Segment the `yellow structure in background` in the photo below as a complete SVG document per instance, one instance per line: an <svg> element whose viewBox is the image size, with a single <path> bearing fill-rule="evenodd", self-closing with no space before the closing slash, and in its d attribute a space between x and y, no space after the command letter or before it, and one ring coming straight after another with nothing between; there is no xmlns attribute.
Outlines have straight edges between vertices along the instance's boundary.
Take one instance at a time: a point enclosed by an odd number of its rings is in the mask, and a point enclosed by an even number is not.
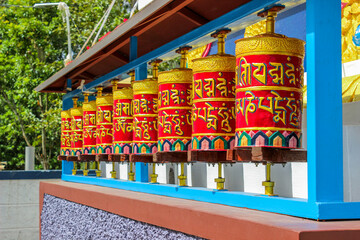
<svg viewBox="0 0 360 240"><path fill-rule="evenodd" d="M256 23L250 26L245 28L244 38L245 36L245 38L249 37L253 37L257 35L262 34L266 32L266 20L262 20L262 21Z"/></svg>
<svg viewBox="0 0 360 240"><path fill-rule="evenodd" d="M188 52L187 57L187 67L190 69L192 69L193 62L192 61L193 59L200 58L205 50L207 45L206 45L199 47L192 50Z"/></svg>
<svg viewBox="0 0 360 240"><path fill-rule="evenodd" d="M344 63L360 59L359 57L360 49L354 45L353 40L357 26L360 24L360 0L342 0L342 2L347 4L342 10L342 18L341 22L342 28L342 62Z"/></svg>

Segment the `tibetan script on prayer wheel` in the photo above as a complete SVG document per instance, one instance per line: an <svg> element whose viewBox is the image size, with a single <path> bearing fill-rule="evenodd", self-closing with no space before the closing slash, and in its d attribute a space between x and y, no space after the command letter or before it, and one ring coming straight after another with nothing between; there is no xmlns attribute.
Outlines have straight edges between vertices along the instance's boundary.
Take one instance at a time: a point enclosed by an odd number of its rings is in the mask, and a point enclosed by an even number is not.
<svg viewBox="0 0 360 240"><path fill-rule="evenodd" d="M87 98L89 97L85 95L85 99L83 105L83 154L96 154L96 101L92 101L88 102Z"/></svg>
<svg viewBox="0 0 360 240"><path fill-rule="evenodd" d="M267 28L270 32L253 37L241 39L236 42L236 119L236 147L261 146L265 146L291 148L300 148L302 135L301 131L303 72L304 42L298 39L290 38L278 34L272 33L273 27L273 18L267 21Z"/></svg>
<svg viewBox="0 0 360 240"><path fill-rule="evenodd" d="M184 47L177 50L183 55L181 64L181 68L175 69L169 71L161 72L158 79L159 85L159 90L158 123L159 127L158 138L158 151L186 151L191 149L191 137L192 131L191 127L192 101L191 97L192 89L192 70L186 68L186 51L192 47Z"/></svg>
<svg viewBox="0 0 360 240"><path fill-rule="evenodd" d="M74 156L80 155L82 153L83 137L83 122L82 124L83 116L82 107L78 107L77 104L77 98L73 98L74 103L74 107L70 110L71 116L71 155Z"/></svg>
<svg viewBox="0 0 360 240"><path fill-rule="evenodd" d="M133 124L132 104L133 92L132 88L123 88L117 90L113 92L113 110L114 108L113 115L113 153L116 154L126 153L127 154L132 153Z"/></svg>
<svg viewBox="0 0 360 240"><path fill-rule="evenodd" d="M65 110L67 111L61 111L61 144L60 155L71 155L71 117L70 110Z"/></svg>
<svg viewBox="0 0 360 240"><path fill-rule="evenodd" d="M158 85L157 80L153 79L147 79L139 81L135 81L133 85L133 121L134 126L133 139L133 153L157 153L157 139L158 129L157 118L158 90Z"/></svg>
<svg viewBox="0 0 360 240"><path fill-rule="evenodd" d="M105 96L97 96L96 103L97 108L96 115L97 113L96 121L97 119L96 130L96 138L97 154L111 154L112 152L113 129L112 117L113 109L113 99L112 95L107 95ZM99 91L98 94L99 95Z"/></svg>
<svg viewBox="0 0 360 240"><path fill-rule="evenodd" d="M234 147L235 123L235 68L236 66L235 57L224 53L223 40L228 29L224 32L216 32L214 37L218 36L220 41L219 54L193 60L193 107L192 146L192 150L225 150ZM221 37L217 35L222 35Z"/></svg>

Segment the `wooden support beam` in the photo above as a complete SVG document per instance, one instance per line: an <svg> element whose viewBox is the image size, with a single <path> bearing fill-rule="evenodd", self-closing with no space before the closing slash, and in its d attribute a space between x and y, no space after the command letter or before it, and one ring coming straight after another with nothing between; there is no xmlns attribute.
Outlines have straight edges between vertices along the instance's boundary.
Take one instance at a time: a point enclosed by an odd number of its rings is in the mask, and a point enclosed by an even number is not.
<svg viewBox="0 0 360 240"><path fill-rule="evenodd" d="M108 161L113 162L128 162L129 160L129 154L109 154L108 157Z"/></svg>
<svg viewBox="0 0 360 240"><path fill-rule="evenodd" d="M204 25L205 24L209 22L209 20L199 14L187 7L185 7L178 12L177 13L183 17L190 21L198 26Z"/></svg>
<svg viewBox="0 0 360 240"><path fill-rule="evenodd" d="M149 163L153 163L154 154L130 154L130 162L136 162Z"/></svg>
<svg viewBox="0 0 360 240"><path fill-rule="evenodd" d="M232 160L244 162L268 162L276 163L299 162L307 162L307 151L302 149L289 149L283 148L261 147L245 147L243 148L236 148L233 150L229 150L229 152L233 151L232 156ZM232 154L228 154L229 156Z"/></svg>
<svg viewBox="0 0 360 240"><path fill-rule="evenodd" d="M125 54L118 51L116 51L114 52L110 55L116 58L116 59L125 64L129 63L129 56L128 56Z"/></svg>
<svg viewBox="0 0 360 240"><path fill-rule="evenodd" d="M96 159L94 160L101 162L99 161L103 161L107 162L108 160L108 155L110 154L98 154L97 156L96 154Z"/></svg>
<svg viewBox="0 0 360 240"><path fill-rule="evenodd" d="M97 77L96 76L86 71L82 72L79 76L81 77L82 75L83 77L88 79L93 80Z"/></svg>
<svg viewBox="0 0 360 240"><path fill-rule="evenodd" d="M188 151L170 151L166 152L157 152L155 156L154 162L159 163L167 163L165 162L175 163L188 162Z"/></svg>
<svg viewBox="0 0 360 240"><path fill-rule="evenodd" d="M85 66L77 72L70 74L72 75L68 77L71 78L71 79L77 76L83 72L87 70L93 66L98 63L111 54L116 51L123 46L129 43L129 39L127 37L127 39L118 44L117 46L113 48L109 51L105 51L103 50L100 52L104 53L94 61L90 62L87 66Z"/></svg>
<svg viewBox="0 0 360 240"><path fill-rule="evenodd" d="M210 163L232 163L233 161L232 159L228 160L227 157L227 150L197 150L195 151L188 151L188 161L196 161Z"/></svg>
<svg viewBox="0 0 360 240"><path fill-rule="evenodd" d="M95 161L96 159L96 155L94 154L82 154L79 156L79 160L83 162L88 162Z"/></svg>

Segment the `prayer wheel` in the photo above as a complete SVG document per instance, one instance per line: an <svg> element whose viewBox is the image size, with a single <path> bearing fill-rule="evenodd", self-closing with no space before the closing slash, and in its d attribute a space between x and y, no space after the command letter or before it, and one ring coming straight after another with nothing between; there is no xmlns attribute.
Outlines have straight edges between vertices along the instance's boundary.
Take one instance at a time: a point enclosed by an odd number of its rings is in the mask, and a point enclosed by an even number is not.
<svg viewBox="0 0 360 240"><path fill-rule="evenodd" d="M76 97L74 98L73 99L73 107L70 111L71 117L71 155L73 156L77 156L81 154L82 153L83 141L83 121L82 123L83 117L83 112L82 107L78 107L77 104L78 98Z"/></svg>
<svg viewBox="0 0 360 240"><path fill-rule="evenodd" d="M220 29L210 36L218 38L218 54L193 60L193 109L192 142L192 151L207 150L225 150L234 147L235 123L235 70L236 64L234 55L225 54L225 47L224 38L231 29Z"/></svg>
<svg viewBox="0 0 360 240"><path fill-rule="evenodd" d="M191 149L191 118L192 108L191 104L192 78L192 70L186 68L186 56L188 51L192 47L186 46L178 49L176 52L181 54L181 59L180 68L174 69L167 71L161 72L158 79L159 87L159 95L158 118L159 123L158 140L158 151L162 152L171 151L186 151Z"/></svg>
<svg viewBox="0 0 360 240"><path fill-rule="evenodd" d="M83 150L82 155L96 154L96 101L90 101L89 103L88 98L89 94L88 93L84 93L83 114Z"/></svg>
<svg viewBox="0 0 360 240"><path fill-rule="evenodd" d="M267 17L266 24L266 33L252 37L240 39L236 41L236 71L237 75L236 82L236 139L235 143L236 147L247 147L252 146L286 148L300 148L302 136L301 130L302 110L303 65L304 51L304 41L297 39L274 33L276 12L282 9L284 6L276 6L258 14L260 17Z"/></svg>
<svg viewBox="0 0 360 240"><path fill-rule="evenodd" d="M139 154L152 153L157 153L158 117L158 93L157 70L157 65L154 65L153 72L153 78L149 78L142 80L134 82L133 87L133 122L134 126L133 139L133 153Z"/></svg>
<svg viewBox="0 0 360 240"><path fill-rule="evenodd" d="M67 111L61 111L61 144L60 155L66 156L67 155L71 155L71 117L70 110L65 110Z"/></svg>
<svg viewBox="0 0 360 240"><path fill-rule="evenodd" d="M112 119L113 109L113 99L112 94L106 95L103 96L102 91L102 87L98 87L97 90L96 106L97 108L96 112L97 118L96 117L97 122L96 127L96 138L97 154L112 154L113 127Z"/></svg>
<svg viewBox="0 0 360 240"><path fill-rule="evenodd" d="M113 110L114 108L113 115L113 153L116 154L124 154L122 153L128 154L132 153L133 124L132 103L133 96L133 92L132 88L128 87L127 88L117 89L113 89Z"/></svg>

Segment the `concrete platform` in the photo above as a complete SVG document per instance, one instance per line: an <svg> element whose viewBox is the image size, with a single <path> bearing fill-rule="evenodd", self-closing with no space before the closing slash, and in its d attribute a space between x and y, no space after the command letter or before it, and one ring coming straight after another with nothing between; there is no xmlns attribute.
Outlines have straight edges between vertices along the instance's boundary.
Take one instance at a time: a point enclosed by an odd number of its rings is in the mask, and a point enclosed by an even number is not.
<svg viewBox="0 0 360 240"><path fill-rule="evenodd" d="M49 181L40 183L40 211L41 213L44 194L52 195L60 198L106 211L139 221L209 239L234 239L247 240L251 239L262 240L311 240L360 239L360 221L340 221L320 222L283 215L221 205L161 196L97 186L75 183L60 181Z"/></svg>

